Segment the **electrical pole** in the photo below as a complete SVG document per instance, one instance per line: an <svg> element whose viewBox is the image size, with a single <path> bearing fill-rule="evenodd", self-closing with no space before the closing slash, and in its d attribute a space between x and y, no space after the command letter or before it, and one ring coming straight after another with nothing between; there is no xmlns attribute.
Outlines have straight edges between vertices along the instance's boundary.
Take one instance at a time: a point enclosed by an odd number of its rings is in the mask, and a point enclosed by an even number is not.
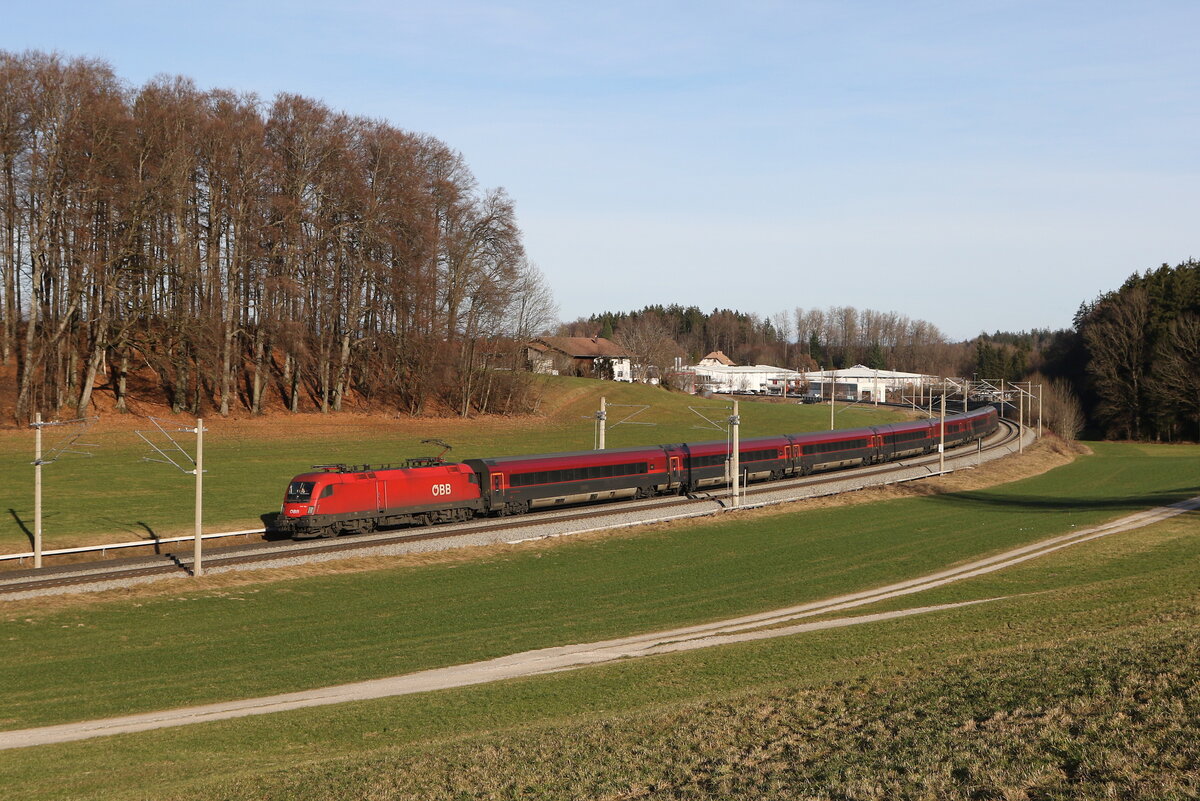
<svg viewBox="0 0 1200 801"><path fill-rule="evenodd" d="M598 427L598 450L605 450L606 424L606 398L601 396L600 403L600 408L596 415Z"/></svg>
<svg viewBox="0 0 1200 801"><path fill-rule="evenodd" d="M202 557L202 538L203 440L204 427L202 418L197 418L195 428L179 427L173 430L180 432L196 434L196 455L194 459L188 454L162 425L158 419L150 417L150 421L169 445L159 446L147 435L148 431L135 431L159 457L144 456L143 461L155 461L167 463L179 469L184 475L195 475L195 502L193 576L198 577L203 574ZM195 469L187 470L182 461L193 463Z"/></svg>
<svg viewBox="0 0 1200 801"><path fill-rule="evenodd" d="M939 474L944 473L945 419L946 406L945 383L943 379L940 408L940 420L939 459Z"/></svg>
<svg viewBox="0 0 1200 801"><path fill-rule="evenodd" d="M738 508L740 504L739 495L740 463L740 451L739 428L740 424L739 403L736 399L733 403L733 413L729 420L732 437L732 457L731 464L732 474L731 478L732 496L732 508Z"/></svg>
<svg viewBox="0 0 1200 801"><path fill-rule="evenodd" d="M203 575L202 560L202 492L203 460L203 421L198 418L196 422L197 452L194 472L196 477L195 488L195 531L193 576L198 577Z"/></svg>
<svg viewBox="0 0 1200 801"><path fill-rule="evenodd" d="M43 465L54 463L61 455L68 453L90 457L92 453L74 449L77 447L95 447L78 442L79 438L97 421L97 417L79 418L67 421L43 422L41 413L35 413L34 421L29 425L35 429L35 458L33 464L35 468L34 493L34 568L41 568L43 560L42 470ZM67 432L52 442L48 455L43 451L43 427L62 427Z"/></svg>
<svg viewBox="0 0 1200 801"><path fill-rule="evenodd" d="M1043 389L1043 385L1039 383L1038 388L1038 439L1040 440L1043 435L1043 426L1042 422L1043 408L1042 401Z"/></svg>
<svg viewBox="0 0 1200 801"><path fill-rule="evenodd" d="M41 413L37 412L35 416L34 426L35 430L35 502L34 525L34 568L40 568L42 564L42 426Z"/></svg>
<svg viewBox="0 0 1200 801"><path fill-rule="evenodd" d="M1024 423L1025 397L1024 393L1019 393L1018 398L1018 429L1020 437L1019 440L1019 453L1023 453L1023 433Z"/></svg>
<svg viewBox="0 0 1200 801"><path fill-rule="evenodd" d="M834 430L835 424L835 379L831 379L830 384L830 431Z"/></svg>

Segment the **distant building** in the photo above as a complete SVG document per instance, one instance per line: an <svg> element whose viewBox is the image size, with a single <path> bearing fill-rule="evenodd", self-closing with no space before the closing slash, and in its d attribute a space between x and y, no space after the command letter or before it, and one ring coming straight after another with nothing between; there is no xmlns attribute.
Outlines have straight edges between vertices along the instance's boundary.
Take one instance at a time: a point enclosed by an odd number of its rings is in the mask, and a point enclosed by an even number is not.
<svg viewBox="0 0 1200 801"><path fill-rule="evenodd" d="M860 364L844 369L806 372L807 395L828 398L830 394L830 384L833 383L833 393L837 400L887 401L889 394L896 396L908 394L934 383L941 382L941 378L932 375L873 369Z"/></svg>
<svg viewBox="0 0 1200 801"><path fill-rule="evenodd" d="M526 355L529 368L534 372L547 374L579 376L628 382L632 381L631 357L620 347L606 338L598 337L546 337L534 338L526 347Z"/></svg>
<svg viewBox="0 0 1200 801"><path fill-rule="evenodd" d="M794 371L769 365L756 365L738 366L721 362L720 358L728 359L718 351L702 360L699 364L686 368L682 372L687 387L692 393L751 394L770 394L772 386L781 387L785 381L801 376Z"/></svg>
<svg viewBox="0 0 1200 801"><path fill-rule="evenodd" d="M729 367L736 366L734 362L719 349L710 353L700 360L698 367Z"/></svg>
<svg viewBox="0 0 1200 801"><path fill-rule="evenodd" d="M885 401L913 393L942 380L930 375L873 369L862 365L836 370L800 372L769 365L736 366L718 350L703 358L697 365L683 368L676 373L678 382L691 393L754 394L809 398L813 399L828 398L831 393L839 401Z"/></svg>

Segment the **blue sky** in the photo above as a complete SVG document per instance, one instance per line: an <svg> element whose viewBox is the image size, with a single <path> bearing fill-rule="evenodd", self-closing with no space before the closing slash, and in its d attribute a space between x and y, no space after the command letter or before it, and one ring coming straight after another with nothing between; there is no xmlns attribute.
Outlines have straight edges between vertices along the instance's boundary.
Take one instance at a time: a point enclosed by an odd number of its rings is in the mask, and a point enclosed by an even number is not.
<svg viewBox="0 0 1200 801"><path fill-rule="evenodd" d="M987 331L1067 326L1079 303L1118 285L1132 272L1200 256L1200 146L1199 2L1175 2L610 2L603 4L544 2L271 2L22 2L3 0L0 50L36 49L102 58L135 87L158 73L187 75L201 87L253 91L267 101L280 90L319 98L334 108L435 136L462 152L484 187L504 186L515 200L529 255L548 276L565 319L658 302L734 308L768 315L799 306L853 305L928 319L956 339Z"/></svg>

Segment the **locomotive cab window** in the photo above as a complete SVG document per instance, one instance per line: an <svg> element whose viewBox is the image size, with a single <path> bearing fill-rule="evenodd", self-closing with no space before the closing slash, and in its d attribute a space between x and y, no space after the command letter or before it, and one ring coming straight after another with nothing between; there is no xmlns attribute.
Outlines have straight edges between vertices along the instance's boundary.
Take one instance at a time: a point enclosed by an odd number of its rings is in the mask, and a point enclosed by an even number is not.
<svg viewBox="0 0 1200 801"><path fill-rule="evenodd" d="M292 503L305 502L311 499L311 495L316 482L308 482L294 481L289 484L286 496L286 501Z"/></svg>
<svg viewBox="0 0 1200 801"><path fill-rule="evenodd" d="M319 498L326 498L332 496L334 493L334 489L335 485L329 484L324 487L320 493Z"/></svg>

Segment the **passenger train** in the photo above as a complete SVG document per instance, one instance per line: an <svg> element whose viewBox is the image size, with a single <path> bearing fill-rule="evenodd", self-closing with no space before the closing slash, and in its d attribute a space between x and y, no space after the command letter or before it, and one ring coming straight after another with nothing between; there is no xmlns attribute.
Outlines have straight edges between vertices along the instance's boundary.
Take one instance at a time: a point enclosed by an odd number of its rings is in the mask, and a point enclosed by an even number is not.
<svg viewBox="0 0 1200 801"><path fill-rule="evenodd" d="M472 459L450 464L437 457L408 460L403 466L372 466L321 465L292 479L270 531L299 539L365 532L396 526L468 520L474 516L519 514L534 509L658 495L687 494L728 483L728 444L722 440L614 449ZM739 448L740 471L746 481L762 481L885 462L935 451L940 440L939 420L918 420L852 429L742 439ZM945 446L952 447L985 438L998 428L998 413L993 406L945 418Z"/></svg>

